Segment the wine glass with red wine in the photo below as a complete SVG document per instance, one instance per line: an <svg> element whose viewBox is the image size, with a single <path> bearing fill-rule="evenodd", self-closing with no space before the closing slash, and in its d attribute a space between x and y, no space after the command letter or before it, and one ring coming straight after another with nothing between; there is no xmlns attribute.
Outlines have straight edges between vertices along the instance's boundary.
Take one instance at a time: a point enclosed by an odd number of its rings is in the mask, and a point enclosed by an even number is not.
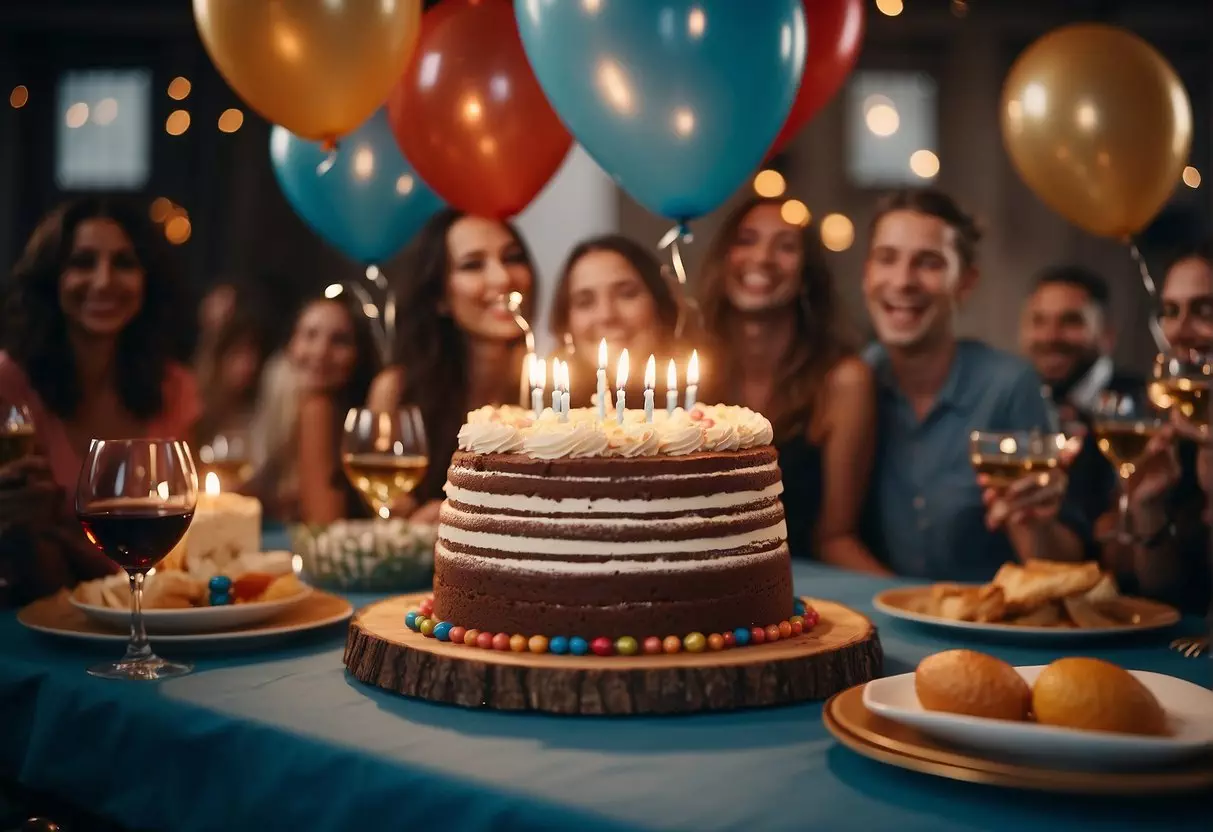
<svg viewBox="0 0 1213 832"><path fill-rule="evenodd" d="M126 654L121 660L89 668L90 674L107 678L150 680L182 675L191 671L192 665L164 660L154 654L147 639L142 614L143 583L147 573L173 549L190 525L197 502L198 477L188 445L183 441L151 439L109 440L93 439L84 463L76 491L76 513L90 542L129 573L131 592L131 632Z"/></svg>

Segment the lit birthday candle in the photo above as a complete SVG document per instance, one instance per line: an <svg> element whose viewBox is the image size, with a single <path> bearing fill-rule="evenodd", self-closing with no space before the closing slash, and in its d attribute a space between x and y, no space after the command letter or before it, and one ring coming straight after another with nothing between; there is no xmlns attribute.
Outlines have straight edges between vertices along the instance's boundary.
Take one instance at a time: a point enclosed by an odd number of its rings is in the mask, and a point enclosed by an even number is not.
<svg viewBox="0 0 1213 832"><path fill-rule="evenodd" d="M677 406L677 372L676 365L673 359L669 360L667 371L666 410L668 415L672 415Z"/></svg>
<svg viewBox="0 0 1213 832"><path fill-rule="evenodd" d="M629 361L628 349L624 348L620 354L617 366L616 383L617 394L616 399L616 416L618 424L623 424L626 405L626 394L624 389L628 379Z"/></svg>
<svg viewBox="0 0 1213 832"><path fill-rule="evenodd" d="M537 358L532 363L531 392L531 402L535 418L539 418L543 411L543 395L546 384L546 362Z"/></svg>
<svg viewBox="0 0 1213 832"><path fill-rule="evenodd" d="M699 378L699 366L697 350L693 350L688 366L686 377L687 384L684 407L688 412L692 409L696 403Z"/></svg>
<svg viewBox="0 0 1213 832"><path fill-rule="evenodd" d="M597 379L597 415L600 422L605 421L607 380L607 344L604 337L600 342L598 350Z"/></svg>
<svg viewBox="0 0 1213 832"><path fill-rule="evenodd" d="M562 378L561 371L561 361L557 358L552 358L552 378L553 388L551 394L551 408L555 414L561 413L561 390L560 386Z"/></svg>
<svg viewBox="0 0 1213 832"><path fill-rule="evenodd" d="M570 407L570 381L569 366L568 362L562 361L560 365L561 372L560 387L561 396L560 403L560 421L568 422Z"/></svg>

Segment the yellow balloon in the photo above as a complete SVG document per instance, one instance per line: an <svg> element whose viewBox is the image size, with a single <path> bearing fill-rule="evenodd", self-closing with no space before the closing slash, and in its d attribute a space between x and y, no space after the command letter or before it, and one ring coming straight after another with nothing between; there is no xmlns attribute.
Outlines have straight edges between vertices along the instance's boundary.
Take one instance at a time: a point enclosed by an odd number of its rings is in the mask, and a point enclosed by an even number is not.
<svg viewBox="0 0 1213 832"><path fill-rule="evenodd" d="M193 0L194 15L201 38L216 67L235 91L259 114L302 138L330 141L357 128L381 106L402 73L418 38L423 0Z"/></svg>
<svg viewBox="0 0 1213 832"><path fill-rule="evenodd" d="M1056 29L1036 41L1016 60L1003 86L1000 117L1005 145L1021 177L1047 205L1077 225L1097 235L1124 238L1145 228L1169 199L1188 162L1193 120L1188 94L1170 64L1146 42L1122 28L1098 24L1077 24Z"/></svg>

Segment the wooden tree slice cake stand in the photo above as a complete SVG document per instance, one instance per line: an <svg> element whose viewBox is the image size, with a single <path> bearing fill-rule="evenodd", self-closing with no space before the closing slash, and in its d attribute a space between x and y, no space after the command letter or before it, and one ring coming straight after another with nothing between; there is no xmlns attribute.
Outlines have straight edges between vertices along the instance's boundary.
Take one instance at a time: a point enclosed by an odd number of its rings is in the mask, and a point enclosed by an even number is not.
<svg viewBox="0 0 1213 832"><path fill-rule="evenodd" d="M882 651L875 627L865 616L835 602L811 600L821 619L810 632L775 642L713 652L620 656L531 654L484 649L430 639L405 627L405 614L418 608L426 593L386 599L358 611L350 625L343 663L357 680L412 697L473 708L593 715L661 714L727 710L822 700L842 690L875 678L881 670Z"/></svg>

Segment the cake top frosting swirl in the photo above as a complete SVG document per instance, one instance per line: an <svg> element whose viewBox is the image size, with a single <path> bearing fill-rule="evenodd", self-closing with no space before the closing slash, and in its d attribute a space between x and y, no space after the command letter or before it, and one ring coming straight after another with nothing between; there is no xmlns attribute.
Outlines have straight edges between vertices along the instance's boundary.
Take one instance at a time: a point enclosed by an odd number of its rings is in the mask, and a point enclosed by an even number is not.
<svg viewBox="0 0 1213 832"><path fill-rule="evenodd" d="M521 453L534 458L549 459L595 457L637 457L661 455L677 456L706 451L730 451L769 445L773 438L771 423L760 414L743 406L718 405L696 405L689 411L677 407L671 415L662 410L655 412L651 423L646 422L643 409L627 409L622 425L617 423L614 413L609 413L606 422L598 421L596 408L573 408L564 422L549 407L537 419L532 411L516 406L486 406L470 412L458 435L459 450L478 454Z"/></svg>

